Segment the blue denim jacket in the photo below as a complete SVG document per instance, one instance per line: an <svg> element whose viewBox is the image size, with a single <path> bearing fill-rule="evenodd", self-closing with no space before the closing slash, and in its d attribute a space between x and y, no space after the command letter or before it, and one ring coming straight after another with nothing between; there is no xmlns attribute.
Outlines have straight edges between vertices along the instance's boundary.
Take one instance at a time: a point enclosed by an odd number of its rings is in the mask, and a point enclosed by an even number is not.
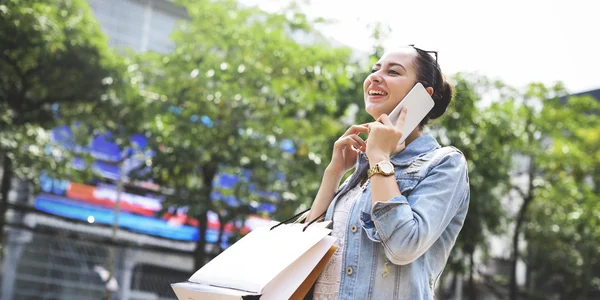
<svg viewBox="0 0 600 300"><path fill-rule="evenodd" d="M378 202L373 207L371 197L371 186L368 184L360 198L353 206L346 226L346 235L343 250L342 272L338 299L433 299L435 285L444 268L456 239L462 227L467 213L470 194L466 160L462 153L453 147L441 147L432 135L427 133L411 142L403 151L393 156L391 160L395 167L395 176L402 195L385 202ZM331 221L337 196L329 206L325 219Z"/></svg>

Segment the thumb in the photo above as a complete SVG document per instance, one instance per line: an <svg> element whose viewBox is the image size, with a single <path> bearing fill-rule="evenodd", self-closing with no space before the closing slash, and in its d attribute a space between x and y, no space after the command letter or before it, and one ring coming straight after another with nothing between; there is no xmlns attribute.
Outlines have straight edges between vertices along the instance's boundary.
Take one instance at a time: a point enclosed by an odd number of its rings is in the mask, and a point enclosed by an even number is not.
<svg viewBox="0 0 600 300"><path fill-rule="evenodd" d="M407 113L408 110L407 107L403 107L397 120L395 126L396 124L397 129L403 130L406 121Z"/></svg>

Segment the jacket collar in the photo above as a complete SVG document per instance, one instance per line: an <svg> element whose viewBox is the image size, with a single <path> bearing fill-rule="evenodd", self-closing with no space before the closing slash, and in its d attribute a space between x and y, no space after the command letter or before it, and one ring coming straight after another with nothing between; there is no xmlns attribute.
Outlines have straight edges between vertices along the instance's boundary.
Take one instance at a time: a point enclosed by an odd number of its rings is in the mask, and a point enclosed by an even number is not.
<svg viewBox="0 0 600 300"><path fill-rule="evenodd" d="M390 159L393 164L404 165L408 164L412 162L417 158L438 148L440 148L440 146L436 139L430 134L432 133L427 132L413 141L409 144L408 144L404 150L394 155Z"/></svg>
<svg viewBox="0 0 600 300"><path fill-rule="evenodd" d="M413 162L414 160L423 155L441 147L435 138L430 134L432 133L427 132L413 141L402 151L390 157L391 164L400 165L407 165ZM357 158L357 162L356 166L357 170L360 164L368 164L368 160L366 155L364 152L360 152Z"/></svg>

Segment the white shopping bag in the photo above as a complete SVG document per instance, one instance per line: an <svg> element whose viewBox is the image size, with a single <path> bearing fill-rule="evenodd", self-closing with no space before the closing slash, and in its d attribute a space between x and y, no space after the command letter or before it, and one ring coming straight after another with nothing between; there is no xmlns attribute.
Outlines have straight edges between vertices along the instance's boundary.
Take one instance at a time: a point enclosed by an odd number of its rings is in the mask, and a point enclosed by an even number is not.
<svg viewBox="0 0 600 300"><path fill-rule="evenodd" d="M323 222L310 225L303 231L305 224L284 224L272 229L273 222L270 226L257 228L238 241L191 276L187 282L173 284L172 287L180 300L214 299L277 299L289 299L306 279L333 246L336 238L329 236L331 229L325 228L330 222Z"/></svg>

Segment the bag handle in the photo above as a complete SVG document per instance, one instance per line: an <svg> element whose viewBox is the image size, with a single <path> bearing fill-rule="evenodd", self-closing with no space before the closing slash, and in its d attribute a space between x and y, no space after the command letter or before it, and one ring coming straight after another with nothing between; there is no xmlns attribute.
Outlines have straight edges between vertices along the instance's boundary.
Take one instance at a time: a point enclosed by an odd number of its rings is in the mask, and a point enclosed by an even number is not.
<svg viewBox="0 0 600 300"><path fill-rule="evenodd" d="M279 226L283 224L287 224L288 223L292 220L310 211L310 209L307 209L289 218L270 228L270 230L272 230ZM302 231L304 232L308 226L312 225L314 223L321 218L326 214L326 211L324 212L316 218L308 223L306 226L304 226Z"/></svg>

